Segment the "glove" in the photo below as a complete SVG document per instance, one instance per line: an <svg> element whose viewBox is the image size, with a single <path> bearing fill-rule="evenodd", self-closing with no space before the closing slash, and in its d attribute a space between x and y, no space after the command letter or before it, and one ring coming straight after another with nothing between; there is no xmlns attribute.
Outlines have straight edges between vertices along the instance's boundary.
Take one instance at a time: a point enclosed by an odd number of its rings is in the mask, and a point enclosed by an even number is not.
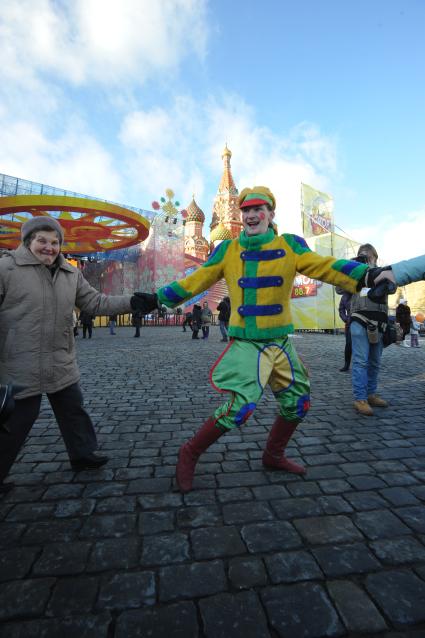
<svg viewBox="0 0 425 638"><path fill-rule="evenodd" d="M8 428L3 425L9 418L11 415L15 406L14 397L17 393L24 389L24 386L8 384L6 385L0 385L0 428L4 427L5 431L9 431Z"/></svg>
<svg viewBox="0 0 425 638"><path fill-rule="evenodd" d="M143 315L151 313L154 310L160 307L158 300L157 294L153 293L153 294L139 292L135 292L130 300L132 310L141 312Z"/></svg>

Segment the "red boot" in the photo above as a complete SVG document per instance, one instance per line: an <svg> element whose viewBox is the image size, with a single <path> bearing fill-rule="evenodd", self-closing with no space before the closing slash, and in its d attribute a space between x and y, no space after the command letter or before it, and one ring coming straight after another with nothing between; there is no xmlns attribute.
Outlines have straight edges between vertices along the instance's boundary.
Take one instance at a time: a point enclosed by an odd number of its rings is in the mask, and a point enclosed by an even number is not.
<svg viewBox="0 0 425 638"><path fill-rule="evenodd" d="M191 491L196 463L200 455L224 433L216 423L215 417L209 417L197 433L186 443L179 449L178 462L176 468L176 482L181 492L184 493Z"/></svg>
<svg viewBox="0 0 425 638"><path fill-rule="evenodd" d="M262 459L263 465L268 468L282 470L298 474L303 474L307 471L304 467L286 458L284 454L285 449L299 422L287 421L282 417L278 416L275 421L270 432Z"/></svg>

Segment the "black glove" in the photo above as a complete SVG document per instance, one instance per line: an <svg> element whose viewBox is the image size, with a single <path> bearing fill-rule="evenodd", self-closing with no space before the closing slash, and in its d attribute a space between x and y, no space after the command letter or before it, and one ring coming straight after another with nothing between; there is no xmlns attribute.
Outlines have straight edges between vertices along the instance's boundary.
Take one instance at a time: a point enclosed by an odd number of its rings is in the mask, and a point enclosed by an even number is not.
<svg viewBox="0 0 425 638"><path fill-rule="evenodd" d="M160 307L158 299L157 294L153 293L153 294L139 292L135 292L131 298L130 302L132 310L141 312L143 315L151 313L154 310Z"/></svg>
<svg viewBox="0 0 425 638"><path fill-rule="evenodd" d="M2 428L4 423L8 420L11 415L13 411L15 406L14 397L17 393L24 389L24 386L8 384L6 385L0 385L0 428ZM7 430L8 432L8 428L3 428Z"/></svg>

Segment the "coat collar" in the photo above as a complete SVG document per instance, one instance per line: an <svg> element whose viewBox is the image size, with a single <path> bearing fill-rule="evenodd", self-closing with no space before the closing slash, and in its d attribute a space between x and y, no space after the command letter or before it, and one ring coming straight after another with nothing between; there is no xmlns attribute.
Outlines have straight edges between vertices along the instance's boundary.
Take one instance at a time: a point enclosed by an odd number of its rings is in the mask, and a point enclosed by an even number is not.
<svg viewBox="0 0 425 638"><path fill-rule="evenodd" d="M32 265L33 266L44 266L32 253L27 247L21 244L13 253L16 264L20 266ZM67 262L61 253L57 257L58 266L60 269L72 272L76 269Z"/></svg>
<svg viewBox="0 0 425 638"><path fill-rule="evenodd" d="M245 231L242 231L239 238L240 243L244 248L251 249L257 249L268 243L272 242L276 236L273 229L269 228L265 233L257 235L250 236L246 235Z"/></svg>

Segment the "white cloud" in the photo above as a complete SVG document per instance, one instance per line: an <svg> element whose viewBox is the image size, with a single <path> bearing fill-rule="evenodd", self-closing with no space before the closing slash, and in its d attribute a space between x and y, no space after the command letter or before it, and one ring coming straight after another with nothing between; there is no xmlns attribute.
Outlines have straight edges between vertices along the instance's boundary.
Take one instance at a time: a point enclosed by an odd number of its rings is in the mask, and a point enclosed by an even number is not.
<svg viewBox="0 0 425 638"><path fill-rule="evenodd" d="M0 165L4 173L33 181L38 181L60 188L112 200L119 201L122 197L121 179L112 156L85 129L83 124L75 119L70 121L60 137L52 139L46 136L42 130L33 124L18 121L6 129L0 130Z"/></svg>
<svg viewBox="0 0 425 638"><path fill-rule="evenodd" d="M57 79L76 84L91 82L123 84L130 80L136 84L142 83L159 72L175 69L185 57L193 54L202 59L205 54L209 32L205 0L171 0L156 2L145 0L76 0L69 2L56 2L52 0L10 0L3 4L0 20L0 57L2 61L2 71L11 81L23 83L39 74L54 73Z"/></svg>
<svg viewBox="0 0 425 638"><path fill-rule="evenodd" d="M405 259L424 254L425 218L425 208L418 211L404 213L403 218L392 214L388 214L385 219L366 227L351 228L346 232L352 237L358 238L362 242L368 242L373 244L377 249L380 258L379 262L381 265L394 263L400 260Z"/></svg>

